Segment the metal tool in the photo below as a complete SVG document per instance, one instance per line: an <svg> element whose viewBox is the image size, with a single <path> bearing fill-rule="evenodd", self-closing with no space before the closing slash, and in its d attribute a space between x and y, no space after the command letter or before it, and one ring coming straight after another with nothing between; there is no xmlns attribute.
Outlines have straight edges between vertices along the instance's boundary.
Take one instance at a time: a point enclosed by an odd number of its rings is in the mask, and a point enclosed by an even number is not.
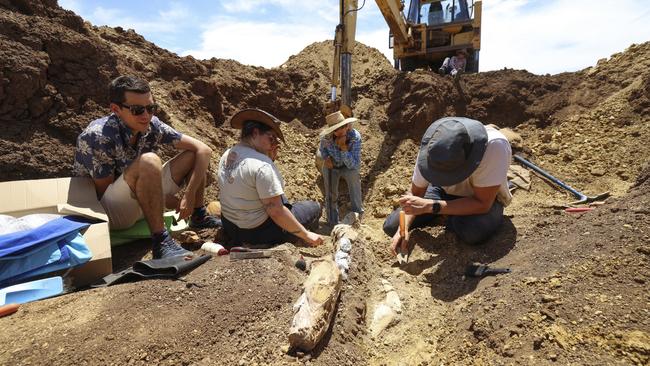
<svg viewBox="0 0 650 366"><path fill-rule="evenodd" d="M561 181L540 168L524 158L518 155L514 155L513 158L518 162L522 164L536 172L562 188L568 191L576 197L579 201L572 202L569 204L583 204L603 200L610 196L610 192L605 192L595 196L587 196Z"/></svg>
<svg viewBox="0 0 650 366"><path fill-rule="evenodd" d="M229 255L230 260L256 259L261 258L267 258L271 257L271 253L268 251L243 251L239 252L235 251L235 252L231 251Z"/></svg>
<svg viewBox="0 0 650 366"><path fill-rule="evenodd" d="M397 255L398 264L402 265L404 264L408 264L409 258L410 256L407 249L407 252L402 252L400 248Z"/></svg>
<svg viewBox="0 0 650 366"><path fill-rule="evenodd" d="M566 208L564 211L568 213L578 213L587 212L595 209L593 208L595 207L569 207L571 208Z"/></svg>
<svg viewBox="0 0 650 366"><path fill-rule="evenodd" d="M467 267L466 272L466 276L475 277L484 277L488 275L500 274L505 273L511 273L511 270L508 268L491 268L485 264L476 263Z"/></svg>
<svg viewBox="0 0 650 366"><path fill-rule="evenodd" d="M12 314L16 312L20 306L21 305L14 303L9 304L0 306L0 317L3 317Z"/></svg>
<svg viewBox="0 0 650 366"><path fill-rule="evenodd" d="M230 248L229 254L230 260L250 259L265 258L271 257L271 255L275 252L285 251L289 249L285 248L265 249L248 248L240 246Z"/></svg>
<svg viewBox="0 0 650 366"><path fill-rule="evenodd" d="M307 265L303 255L300 255L300 258L296 261L295 266L302 271L306 271L307 267Z"/></svg>

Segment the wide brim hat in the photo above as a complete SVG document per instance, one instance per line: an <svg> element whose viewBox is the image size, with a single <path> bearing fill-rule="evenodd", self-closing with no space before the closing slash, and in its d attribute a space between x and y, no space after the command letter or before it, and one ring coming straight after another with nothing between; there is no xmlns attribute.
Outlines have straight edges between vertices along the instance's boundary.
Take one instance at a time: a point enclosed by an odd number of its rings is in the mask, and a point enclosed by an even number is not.
<svg viewBox="0 0 650 366"><path fill-rule="evenodd" d="M230 120L230 127L237 129L242 129L245 122L248 121L254 121L259 122L268 126L272 128L279 138L285 143L286 143L282 132L280 128L282 121L275 117L269 113L259 109L253 108L242 110L233 115Z"/></svg>
<svg viewBox="0 0 650 366"><path fill-rule="evenodd" d="M417 160L417 166L423 177L434 186L449 186L457 184L465 180L478 168L487 147L487 131L481 122L467 118L457 117L446 117L438 120L431 124L423 136Z"/></svg>
<svg viewBox="0 0 650 366"><path fill-rule="evenodd" d="M326 122L328 126L320 132L319 137L321 138L333 132L339 128L344 126L347 124L352 123L358 121L358 119L353 117L345 118L342 112L338 111L326 116Z"/></svg>

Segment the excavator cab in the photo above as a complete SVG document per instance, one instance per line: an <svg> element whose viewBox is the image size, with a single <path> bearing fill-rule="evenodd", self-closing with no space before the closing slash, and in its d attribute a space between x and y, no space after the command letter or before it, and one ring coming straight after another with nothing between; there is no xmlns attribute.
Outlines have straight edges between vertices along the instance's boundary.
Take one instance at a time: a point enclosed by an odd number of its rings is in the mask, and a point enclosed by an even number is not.
<svg viewBox="0 0 650 366"><path fill-rule="evenodd" d="M464 49L468 52L466 72L478 72L479 62L481 11L481 1L477 0L410 0L405 13L406 23L409 27L410 43L397 43L390 35L389 44L394 50L395 66L404 71L409 71L418 68L430 68L436 70L440 67L445 58L455 55L457 51Z"/></svg>

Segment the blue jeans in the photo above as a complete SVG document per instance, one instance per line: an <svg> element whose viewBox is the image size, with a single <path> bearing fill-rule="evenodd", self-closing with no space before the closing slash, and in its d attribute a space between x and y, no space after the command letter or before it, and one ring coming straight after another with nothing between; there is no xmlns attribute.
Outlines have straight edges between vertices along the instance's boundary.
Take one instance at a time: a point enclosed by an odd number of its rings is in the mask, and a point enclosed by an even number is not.
<svg viewBox="0 0 650 366"><path fill-rule="evenodd" d="M343 178L346 182L349 190L349 194L352 207L352 211L363 214L360 175L358 169L350 169L345 167L329 169L323 166L322 173L324 178L325 196L325 205L327 216L327 223L333 225L338 224L339 220L338 204L339 186L340 179Z"/></svg>
<svg viewBox="0 0 650 366"><path fill-rule="evenodd" d="M258 245L275 245L295 241L297 237L278 226L270 217L263 223L257 227L250 229L246 229L240 228L230 221L224 216L222 216L223 229L233 245L247 244ZM283 194L282 199L285 206L289 209L296 219L299 222L308 230L315 230L318 226L318 221L321 215L321 207L319 203L314 201L302 201L296 202L292 205L288 203Z"/></svg>
<svg viewBox="0 0 650 366"><path fill-rule="evenodd" d="M491 208L487 213L478 215L458 216L448 216L446 224L447 228L456 234L462 242L473 245L479 244L487 239L496 232L503 221L503 205L495 200ZM429 185L423 198L429 199L450 201L461 197L450 195L445 192L442 188ZM399 228L399 214L400 208L396 208L387 218L384 223L383 228L384 232L389 236L393 236ZM433 226L437 215L433 214L423 214L415 217L409 229L428 226Z"/></svg>

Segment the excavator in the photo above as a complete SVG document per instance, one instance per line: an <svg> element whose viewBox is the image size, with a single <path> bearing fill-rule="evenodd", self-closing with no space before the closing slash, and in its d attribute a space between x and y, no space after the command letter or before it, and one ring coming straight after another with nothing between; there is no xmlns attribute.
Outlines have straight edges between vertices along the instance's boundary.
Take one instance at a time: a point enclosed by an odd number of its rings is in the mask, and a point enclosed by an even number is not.
<svg viewBox="0 0 650 366"><path fill-rule="evenodd" d="M464 50L468 53L466 72L478 72L479 62L481 19L482 0L408 0L408 7L405 12L405 0L375 0L389 28L389 47L393 49L394 66L401 71L410 71L420 68L438 69L446 57L450 57L460 50ZM340 0L340 21L336 28L334 43L334 58L332 74L330 106L337 103L342 111L351 111L351 90L352 56L354 51L357 13L365 5L365 1L358 7L359 0ZM340 100L337 101L337 90L340 86Z"/></svg>

